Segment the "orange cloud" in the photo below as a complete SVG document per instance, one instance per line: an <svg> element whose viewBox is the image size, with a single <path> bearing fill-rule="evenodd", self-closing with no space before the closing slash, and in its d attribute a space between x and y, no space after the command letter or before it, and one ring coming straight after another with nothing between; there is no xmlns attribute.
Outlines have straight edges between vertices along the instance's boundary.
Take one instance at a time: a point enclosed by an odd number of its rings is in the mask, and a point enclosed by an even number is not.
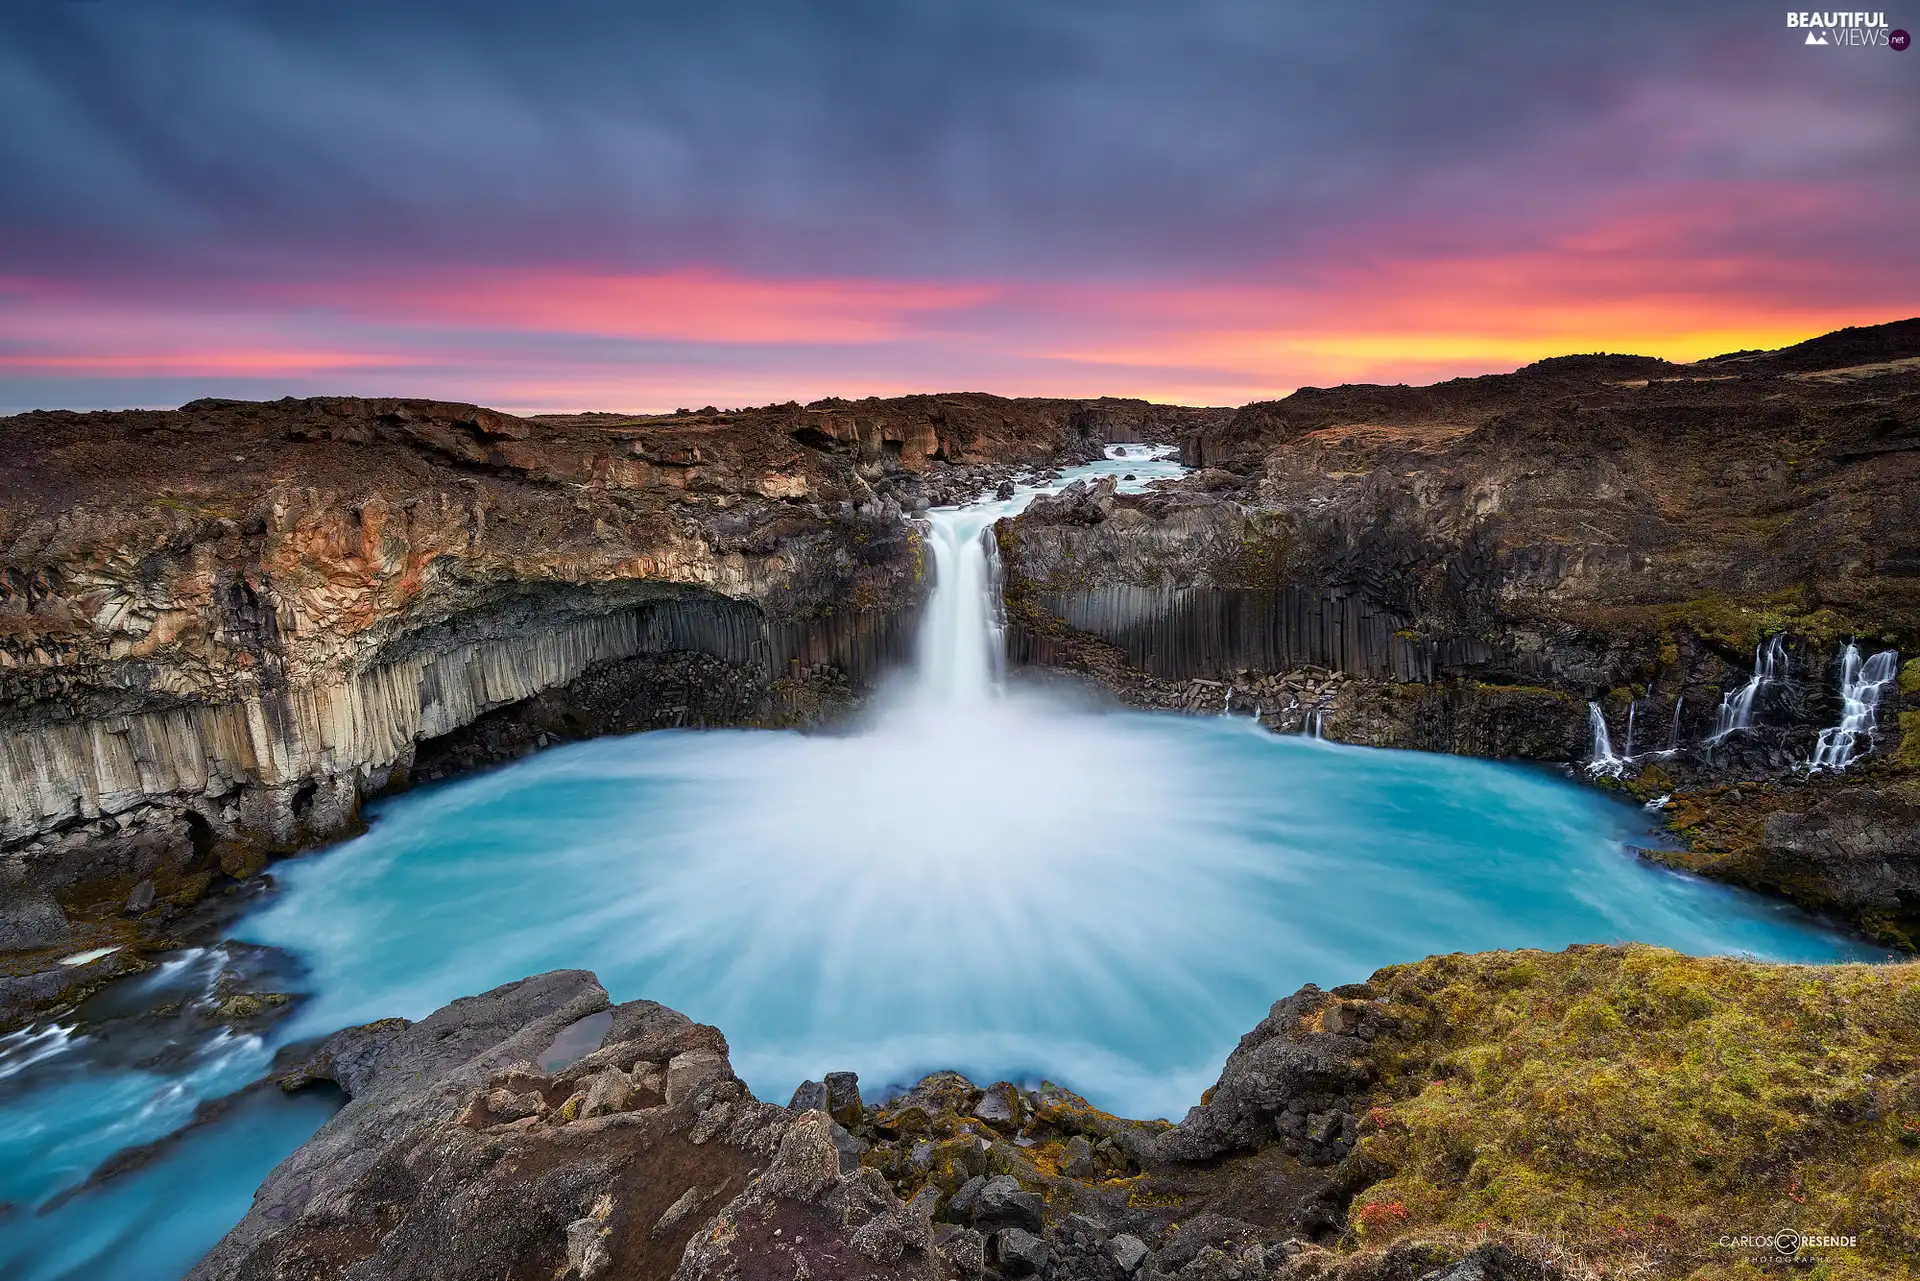
<svg viewBox="0 0 1920 1281"><path fill-rule="evenodd" d="M1004 293L998 284L841 279L762 279L696 270L647 275L528 269L482 271L299 294L303 299L394 318L478 328L692 342L834 344L885 342L913 335L928 317L981 305Z"/></svg>
<svg viewBox="0 0 1920 1281"><path fill-rule="evenodd" d="M92 373L106 376L263 375L410 367L433 363L429 358L405 354L300 349L284 350L232 348L142 353L26 353L0 354L0 369L57 373Z"/></svg>
<svg viewBox="0 0 1920 1281"><path fill-rule="evenodd" d="M1802 233L1847 194L1776 186L1697 184L1635 196L1521 243L1484 224L1355 225L1241 282L953 281L753 277L694 269L647 275L568 269L486 269L125 296L58 282L0 281L0 370L24 375L285 379L340 373L326 387L471 399L516 409L662 408L968 387L1022 395L1132 395L1194 403L1243 403L1308 385L1356 381L1416 382L1509 369L1549 355L1606 350L1688 360L1741 348L1781 346L1839 326L1889 320L1912 311L1911 271Z"/></svg>

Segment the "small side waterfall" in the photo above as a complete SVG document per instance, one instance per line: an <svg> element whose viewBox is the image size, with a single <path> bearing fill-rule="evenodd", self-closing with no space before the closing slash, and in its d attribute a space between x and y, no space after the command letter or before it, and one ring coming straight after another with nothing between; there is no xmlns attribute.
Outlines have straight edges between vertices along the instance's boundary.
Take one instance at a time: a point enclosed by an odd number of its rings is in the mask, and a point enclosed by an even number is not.
<svg viewBox="0 0 1920 1281"><path fill-rule="evenodd" d="M1625 761L1631 761L1634 756L1635 723L1638 699L1629 702L1627 724L1621 758Z"/></svg>
<svg viewBox="0 0 1920 1281"><path fill-rule="evenodd" d="M1783 634L1776 634L1756 646L1754 672L1751 678L1737 690L1725 695L1717 711L1715 728L1706 741L1710 745L1718 744L1734 732L1750 729L1756 700L1767 685L1785 677L1788 667Z"/></svg>
<svg viewBox="0 0 1920 1281"><path fill-rule="evenodd" d="M1841 694L1844 712L1838 725L1820 732L1809 770L1844 771L1855 759L1863 736L1871 743L1876 712L1885 687L1894 679L1898 665L1898 651L1882 651L1863 661L1857 644L1850 642L1843 651Z"/></svg>
<svg viewBox="0 0 1920 1281"><path fill-rule="evenodd" d="M1626 760L1614 754L1608 728L1602 711L1597 701L1589 701L1589 716L1592 739L1591 758L1586 768L1590 774L1619 775L1627 764Z"/></svg>
<svg viewBox="0 0 1920 1281"><path fill-rule="evenodd" d="M1668 754L1678 753L1680 746L1680 740L1682 711L1684 704L1684 696L1679 694L1676 698L1670 725L1669 741L1665 750Z"/></svg>

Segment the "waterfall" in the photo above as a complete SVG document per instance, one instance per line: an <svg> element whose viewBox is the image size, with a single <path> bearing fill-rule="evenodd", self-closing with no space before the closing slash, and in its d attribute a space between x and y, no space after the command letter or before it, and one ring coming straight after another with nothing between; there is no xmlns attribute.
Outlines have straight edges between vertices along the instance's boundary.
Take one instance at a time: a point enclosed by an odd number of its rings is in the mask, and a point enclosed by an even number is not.
<svg viewBox="0 0 1920 1281"><path fill-rule="evenodd" d="M1136 445L1131 448L1108 446L1108 462L1070 468L1052 485L1017 484L1011 497L983 499L960 506L926 511L926 545L932 553L936 581L920 624L911 689L913 700L926 705L980 705L1002 691L1005 672L1005 628L998 546L989 529L999 518L1019 514L1038 494L1053 492L1073 480L1115 475L1124 469L1138 479L1119 483L1120 492L1143 492L1154 480L1174 477L1185 471L1174 459L1179 450L1171 446Z"/></svg>
<svg viewBox="0 0 1920 1281"><path fill-rule="evenodd" d="M1621 758L1626 761L1631 761L1634 756L1633 746L1634 742L1635 718L1638 699L1629 701L1629 712Z"/></svg>
<svg viewBox="0 0 1920 1281"><path fill-rule="evenodd" d="M1894 679L1898 664L1898 651L1885 650L1864 661L1856 644L1849 642L1843 653L1841 692L1843 711L1839 725L1821 731L1809 769L1845 770L1854 761L1860 737L1867 736L1870 746L1878 704L1885 687Z"/></svg>
<svg viewBox="0 0 1920 1281"><path fill-rule="evenodd" d="M921 626L913 691L921 702L948 704L977 704L999 690L1004 672L1004 620L1000 617L997 546L985 531L1003 511L998 504L979 504L960 509L940 509L929 512L927 544L933 553L936 581Z"/></svg>
<svg viewBox="0 0 1920 1281"><path fill-rule="evenodd" d="M1597 701L1589 701L1589 716L1592 739L1591 759L1586 767L1590 773L1618 776L1627 762L1614 754L1606 721Z"/></svg>
<svg viewBox="0 0 1920 1281"><path fill-rule="evenodd" d="M1785 676L1788 665L1782 634L1776 634L1756 646L1754 672L1751 678L1737 690L1724 696L1716 715L1715 728L1706 741L1710 745L1717 744L1733 733L1750 728L1756 699L1765 686Z"/></svg>
<svg viewBox="0 0 1920 1281"><path fill-rule="evenodd" d="M1678 752L1680 745L1680 738L1682 714L1684 703L1684 695L1679 695L1676 699L1670 725L1669 741L1666 750L1670 754Z"/></svg>

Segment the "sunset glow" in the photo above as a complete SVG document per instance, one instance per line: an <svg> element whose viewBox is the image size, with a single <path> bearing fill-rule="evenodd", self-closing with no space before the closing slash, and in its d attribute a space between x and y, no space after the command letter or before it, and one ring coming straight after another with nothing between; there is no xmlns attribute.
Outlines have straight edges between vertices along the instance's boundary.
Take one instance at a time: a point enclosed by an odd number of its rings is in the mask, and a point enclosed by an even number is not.
<svg viewBox="0 0 1920 1281"><path fill-rule="evenodd" d="M1809 60L1735 5L1665 20L1660 54L1633 40L1633 13L1543 18L1515 45L1499 11L1464 16L1431 47L1391 36L1363 52L1273 28L1223 38L1205 25L1134 16L1111 26L1105 65L1052 77L998 70L982 84L941 78L975 64L903 27L901 59L974 106L937 117L886 75L832 80L803 55L837 47L831 25L802 25L692 79L667 61L610 85L585 74L547 81L544 111L501 89L520 31L477 27L474 69L406 88L253 32L258 64L243 65L224 18L179 45L206 75L175 91L139 61L139 20L105 26L74 9L21 39L61 37L155 108L148 138L103 118L52 73L0 67L0 101L71 125L0 145L14 176L0 218L0 407L170 405L199 395L402 394L480 401L518 410L675 407L954 388L1233 404L1338 381L1426 382L1578 351L1632 351L1683 361L1910 314L1920 293L1920 166L1899 160L1920 110L1904 62ZM1472 47L1523 81L1511 94L1446 53ZM231 93L270 73L285 91L237 113ZM1149 106L1123 90L1150 70L1172 78ZM156 145L197 182L161 179L141 150ZM402 44L427 39L432 22L387 33ZM578 113L574 133L555 132L557 103Z"/></svg>

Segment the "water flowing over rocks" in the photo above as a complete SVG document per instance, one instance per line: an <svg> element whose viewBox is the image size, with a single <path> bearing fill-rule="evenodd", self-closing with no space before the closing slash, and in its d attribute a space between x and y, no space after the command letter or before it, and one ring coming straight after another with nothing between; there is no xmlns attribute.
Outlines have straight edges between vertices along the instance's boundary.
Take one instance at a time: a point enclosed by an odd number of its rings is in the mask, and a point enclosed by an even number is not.
<svg viewBox="0 0 1920 1281"><path fill-rule="evenodd" d="M1602 782L1663 805L1693 849L1670 860L1843 914L1881 939L1910 948L1920 939L1920 834L1908 818L1920 792L1920 669L1899 680L1895 664L1920 652L1920 372L1888 362L1920 355L1920 323L1910 321L1688 367L1637 357L1564 357L1501 375L1412 387L1310 388L1203 426L1184 440L1188 477L1133 496L1099 485L1078 485L997 526L1008 613L1008 658L1037 678L1090 680L1130 705L1258 717L1273 729L1371 745L1589 764ZM1773 844L1826 806L1874 819L1831 860L1815 843ZM1814 370L1821 351L1852 365Z"/></svg>

